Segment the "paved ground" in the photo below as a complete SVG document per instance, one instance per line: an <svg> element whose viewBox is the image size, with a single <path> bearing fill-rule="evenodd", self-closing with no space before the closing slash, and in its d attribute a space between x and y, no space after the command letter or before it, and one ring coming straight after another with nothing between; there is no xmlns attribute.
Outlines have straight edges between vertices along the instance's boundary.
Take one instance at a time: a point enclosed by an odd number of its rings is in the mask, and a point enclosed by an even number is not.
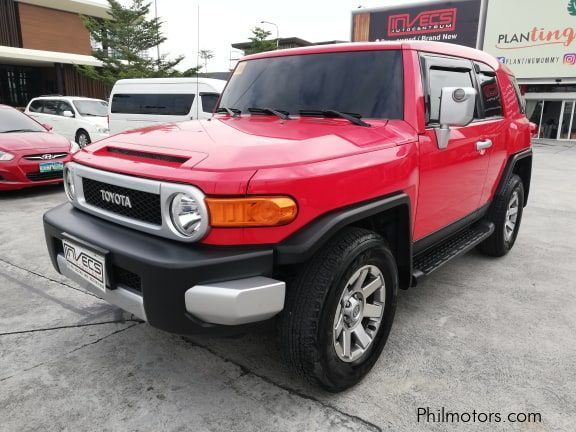
<svg viewBox="0 0 576 432"><path fill-rule="evenodd" d="M473 252L443 268L417 288L400 293L397 317L386 349L370 376L353 390L337 395L325 394L293 379L281 366L272 331L260 331L238 339L185 339L155 330L75 287L52 270L43 243L41 214L65 198L60 188L0 195L0 431L54 430L231 431L388 430L392 431L461 430L575 431L576 427L576 284L574 280L576 248L576 150L575 144L536 144L535 169L531 199L516 248L502 260L487 259ZM417 423L418 407L466 412L541 412L542 424L475 424Z"/></svg>

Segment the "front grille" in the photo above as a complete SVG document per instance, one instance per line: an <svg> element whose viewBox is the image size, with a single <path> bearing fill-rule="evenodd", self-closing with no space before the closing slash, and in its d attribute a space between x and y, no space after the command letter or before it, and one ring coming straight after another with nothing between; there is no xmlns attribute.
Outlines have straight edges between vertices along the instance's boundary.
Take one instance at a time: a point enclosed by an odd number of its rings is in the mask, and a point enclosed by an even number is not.
<svg viewBox="0 0 576 432"><path fill-rule="evenodd" d="M113 279L116 285L117 286L121 286L129 288L138 292L141 292L141 280L140 276L130 271L118 266L114 266L112 270L113 275Z"/></svg>
<svg viewBox="0 0 576 432"><path fill-rule="evenodd" d="M160 196L156 194L134 190L114 185L104 183L88 178L83 178L83 183L84 197L87 203L93 206L107 211L154 225L161 225L162 221L161 217ZM103 197L102 191L108 192L126 197L129 197L131 207L117 203L113 200L107 202Z"/></svg>
<svg viewBox="0 0 576 432"><path fill-rule="evenodd" d="M49 180L62 179L63 175L63 171L55 171L53 172L47 172L43 173L37 172L29 173L27 174L27 178L32 181L45 181Z"/></svg>
<svg viewBox="0 0 576 432"><path fill-rule="evenodd" d="M113 153L127 155L147 159L151 159L182 164L186 162L188 159L184 157L153 153L138 151L131 150L127 149L112 147L108 147L108 152Z"/></svg>
<svg viewBox="0 0 576 432"><path fill-rule="evenodd" d="M24 156L24 159L29 160L51 160L60 159L65 157L69 154L67 153L46 153L42 154L36 154Z"/></svg>

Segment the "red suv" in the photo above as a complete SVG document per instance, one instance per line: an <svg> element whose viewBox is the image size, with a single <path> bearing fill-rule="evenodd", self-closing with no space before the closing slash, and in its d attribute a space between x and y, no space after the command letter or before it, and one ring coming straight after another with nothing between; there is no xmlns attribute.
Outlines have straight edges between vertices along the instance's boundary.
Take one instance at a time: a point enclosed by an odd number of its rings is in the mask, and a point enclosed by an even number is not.
<svg viewBox="0 0 576 432"><path fill-rule="evenodd" d="M454 257L476 247L489 256L503 256L514 246L530 186L532 154L530 147L531 129L515 79L507 68L482 51L438 43L401 42L346 44L270 52L246 57L237 66L223 94L213 119L157 126L116 135L82 150L65 167L65 186L70 202L46 213L44 220L47 243L55 269L103 298L166 331L182 334L243 332L249 326L275 317L286 362L304 377L330 391L340 391L358 382L370 370L384 347L394 319L398 288L407 289Z"/></svg>

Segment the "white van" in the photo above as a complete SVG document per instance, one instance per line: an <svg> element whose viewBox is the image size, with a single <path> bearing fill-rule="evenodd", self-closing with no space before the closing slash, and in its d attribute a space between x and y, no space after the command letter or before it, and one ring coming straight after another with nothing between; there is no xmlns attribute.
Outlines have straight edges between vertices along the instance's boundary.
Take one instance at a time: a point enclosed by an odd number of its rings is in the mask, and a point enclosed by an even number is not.
<svg viewBox="0 0 576 432"><path fill-rule="evenodd" d="M221 93L225 87L226 81L217 79L199 78L158 78L156 79L124 79L116 82L111 93L109 111L109 123L110 133L114 134L155 124L177 122L211 117L212 113Z"/></svg>

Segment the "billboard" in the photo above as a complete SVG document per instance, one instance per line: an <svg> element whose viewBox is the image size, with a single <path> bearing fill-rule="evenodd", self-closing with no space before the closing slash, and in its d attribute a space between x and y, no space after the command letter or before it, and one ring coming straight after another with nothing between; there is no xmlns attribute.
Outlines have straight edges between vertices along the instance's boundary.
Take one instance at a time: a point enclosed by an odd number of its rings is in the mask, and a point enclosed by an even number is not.
<svg viewBox="0 0 576 432"><path fill-rule="evenodd" d="M488 7L483 49L496 57L513 71L518 78L531 78L552 79L576 77L576 0L490 0Z"/></svg>
<svg viewBox="0 0 576 432"><path fill-rule="evenodd" d="M479 26L483 0L455 0L451 1L439 1L376 9L354 11L352 37L353 41L371 41L422 40L448 42L473 47L478 47Z"/></svg>

